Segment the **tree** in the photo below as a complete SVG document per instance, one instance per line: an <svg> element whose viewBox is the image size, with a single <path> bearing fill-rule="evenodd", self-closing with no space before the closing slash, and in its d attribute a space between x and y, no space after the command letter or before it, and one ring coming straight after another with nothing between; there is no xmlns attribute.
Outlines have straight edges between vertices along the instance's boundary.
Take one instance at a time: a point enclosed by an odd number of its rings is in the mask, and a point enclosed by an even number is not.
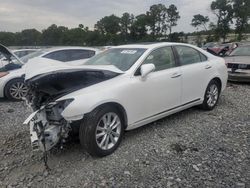
<svg viewBox="0 0 250 188"><path fill-rule="evenodd" d="M201 27L202 27L206 30L204 31L207 31L207 26L206 26L209 21L209 17L208 16L204 16L200 14L196 14L198 15L194 15L192 20L191 25L196 28Z"/></svg>
<svg viewBox="0 0 250 188"><path fill-rule="evenodd" d="M225 42L227 35L230 31L230 24L234 22L232 22L233 16L233 9L231 4L229 0L215 0L217 1L213 1L211 5L211 9L216 16L218 20L217 21L216 29L215 30L215 34L218 36L216 37L221 37L223 40Z"/></svg>
<svg viewBox="0 0 250 188"><path fill-rule="evenodd" d="M130 14L126 12L127 13L124 13L120 19L121 34L125 39L126 42L128 39L129 34L131 31L131 27L133 23L134 19L134 15L132 14Z"/></svg>
<svg viewBox="0 0 250 188"><path fill-rule="evenodd" d="M42 44L45 45L63 45L63 40L65 36L65 34L68 30L68 28L63 26L58 26L54 24L53 24L46 29L42 31L42 37L41 35L42 40Z"/></svg>
<svg viewBox="0 0 250 188"><path fill-rule="evenodd" d="M244 32L246 32L247 29L249 25L248 23L250 18L250 1L248 0L233 0L233 5L234 17L236 20L236 30L235 30L238 35L238 40L242 40L242 36Z"/></svg>
<svg viewBox="0 0 250 188"><path fill-rule="evenodd" d="M177 22L180 18L179 12L177 11L177 7L173 4L171 4L167 9L168 25L168 27L170 35L171 35L172 31L172 28L177 25Z"/></svg>
<svg viewBox="0 0 250 188"><path fill-rule="evenodd" d="M185 38L184 40L185 36L184 32L174 32L169 35L169 40L173 42L184 42Z"/></svg>
<svg viewBox="0 0 250 188"><path fill-rule="evenodd" d="M41 33L35 29L27 29L20 32L21 33L16 33L17 38L16 41L17 45L26 45L35 46L39 44L40 42L41 37Z"/></svg>
<svg viewBox="0 0 250 188"><path fill-rule="evenodd" d="M153 5L151 6L149 12L148 10L146 14L147 16L147 24L150 28L152 37L155 38L161 35L163 31L166 27L164 27L164 26L166 22L166 9L165 5L161 4L156 4L158 5Z"/></svg>
<svg viewBox="0 0 250 188"><path fill-rule="evenodd" d="M0 32L0 43L7 46L13 45L17 45L16 40L16 34L11 32Z"/></svg>
<svg viewBox="0 0 250 188"><path fill-rule="evenodd" d="M106 41L105 41L106 39L97 31L88 31L86 34L85 38L85 42L87 46L99 46L106 45Z"/></svg>
<svg viewBox="0 0 250 188"><path fill-rule="evenodd" d="M85 44L86 30L85 32L84 28L81 28L77 27L79 28L74 28L70 29L64 33L62 41L63 46L64 45L83 45Z"/></svg>
<svg viewBox="0 0 250 188"><path fill-rule="evenodd" d="M91 30L83 24L81 23L74 28L70 28L53 24L40 32L34 29L27 29L17 33L7 32L0 32L0 42L6 45L47 45L51 46L58 45L87 45L91 46L106 45L113 45L131 42L165 40L172 39L176 41L181 40L180 33L172 33L172 27L176 26L177 22L180 17L176 5L171 5L167 8L164 4L156 4L151 6L149 10L145 14L141 14L137 16L126 12L120 17L115 16L114 14L101 18L95 25L93 30ZM167 39L168 29L170 33Z"/></svg>
<svg viewBox="0 0 250 188"><path fill-rule="evenodd" d="M120 18L116 16L113 14L109 16L106 16L100 20L96 23L95 28L96 30L105 35L107 34L111 34L114 35L120 32Z"/></svg>
<svg viewBox="0 0 250 188"><path fill-rule="evenodd" d="M133 41L142 40L144 38L146 38L147 34L147 21L148 23L147 19L147 15L143 14L141 14L137 16L131 26L131 34L130 34Z"/></svg>

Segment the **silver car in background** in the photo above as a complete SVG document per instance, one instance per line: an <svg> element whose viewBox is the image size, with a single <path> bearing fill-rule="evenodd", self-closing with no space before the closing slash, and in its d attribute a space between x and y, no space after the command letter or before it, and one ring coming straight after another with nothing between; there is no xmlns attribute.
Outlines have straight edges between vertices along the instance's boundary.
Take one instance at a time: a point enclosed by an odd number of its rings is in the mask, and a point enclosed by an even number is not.
<svg viewBox="0 0 250 188"><path fill-rule="evenodd" d="M228 69L228 80L232 81L245 82L250 82L250 44L248 44L239 47L233 51L230 55L224 58L226 62Z"/></svg>

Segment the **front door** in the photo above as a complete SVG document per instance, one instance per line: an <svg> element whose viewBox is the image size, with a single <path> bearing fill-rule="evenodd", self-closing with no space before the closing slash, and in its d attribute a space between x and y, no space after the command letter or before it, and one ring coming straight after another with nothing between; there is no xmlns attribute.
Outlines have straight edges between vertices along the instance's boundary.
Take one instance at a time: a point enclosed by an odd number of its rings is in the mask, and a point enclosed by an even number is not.
<svg viewBox="0 0 250 188"><path fill-rule="evenodd" d="M133 92L133 99L131 99L131 109L128 110L133 113L132 114L130 123L138 122L147 118L155 116L165 112L179 106L181 102L181 80L180 67L176 66L174 55L171 47L164 47L157 49L150 54L142 64L154 64L156 68L155 71L146 76L146 78L143 78L139 75L132 78L130 84L133 88L133 90L127 92Z"/></svg>

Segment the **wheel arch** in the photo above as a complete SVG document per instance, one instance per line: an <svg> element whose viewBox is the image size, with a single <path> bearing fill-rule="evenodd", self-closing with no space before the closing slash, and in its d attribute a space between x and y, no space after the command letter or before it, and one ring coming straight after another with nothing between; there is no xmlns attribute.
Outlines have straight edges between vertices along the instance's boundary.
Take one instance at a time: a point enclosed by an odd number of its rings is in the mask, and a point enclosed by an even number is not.
<svg viewBox="0 0 250 188"><path fill-rule="evenodd" d="M108 102L101 104L94 109L95 111L95 109L103 107L109 105L107 106L111 106L115 108L119 111L122 116L122 117L124 121L125 130L126 129L128 125L128 122L127 113L124 107L120 104L116 102Z"/></svg>
<svg viewBox="0 0 250 188"><path fill-rule="evenodd" d="M203 97L205 96L206 90L211 81L213 81L213 80L217 82L218 83L220 88L219 88L221 93L222 89L222 85L223 87L221 78L217 77L219 76L215 76L210 79L208 81L207 85L206 85L204 90Z"/></svg>
<svg viewBox="0 0 250 188"><path fill-rule="evenodd" d="M210 83L212 80L216 81L219 85L220 89L219 87L221 93L222 87L222 82L220 78L218 77L213 77L215 78L211 79Z"/></svg>

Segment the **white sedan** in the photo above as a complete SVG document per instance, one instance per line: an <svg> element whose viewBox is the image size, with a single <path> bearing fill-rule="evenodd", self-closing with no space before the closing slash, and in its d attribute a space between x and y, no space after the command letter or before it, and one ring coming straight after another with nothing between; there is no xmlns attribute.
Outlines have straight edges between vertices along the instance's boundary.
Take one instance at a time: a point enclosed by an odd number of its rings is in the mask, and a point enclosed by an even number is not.
<svg viewBox="0 0 250 188"><path fill-rule="evenodd" d="M57 47L39 50L35 52L25 56L19 59L14 52L14 54L5 47L0 44L0 55L5 56L6 62L3 67L0 67L0 98L6 97L12 100L20 100L26 95L28 90L24 83L24 77L23 79L24 72L24 68L22 68L24 64L28 62L33 63L35 67L37 62L45 62L55 64L59 61L65 63L72 65L79 65L84 64L85 61L100 52L99 50L94 48L78 47Z"/></svg>
<svg viewBox="0 0 250 188"><path fill-rule="evenodd" d="M58 61L63 62L67 62L68 64L75 65L81 65L88 59L101 52L100 51L100 50L95 48L83 47L72 47L68 46L70 47L54 47L50 48L42 49L34 53L28 55L20 59L25 63L26 63L31 59L36 57L38 59L45 59L43 60L49 59Z"/></svg>
<svg viewBox="0 0 250 188"><path fill-rule="evenodd" d="M225 89L228 75L224 59L212 55L199 48L187 44L175 43L157 43L153 44L129 45L115 47L100 54L87 61L83 66L74 68L65 65L54 67L47 67L39 70L31 66L26 68L26 81L30 90L27 99L29 103L33 108L34 112L24 123L30 125L32 147L43 151L49 150L59 143L63 143L71 131L78 133L82 145L91 155L98 156L105 156L110 154L116 150L121 140L125 130L130 130L147 124L169 115L191 107L199 105L206 110L211 110L216 106L221 92Z"/></svg>

